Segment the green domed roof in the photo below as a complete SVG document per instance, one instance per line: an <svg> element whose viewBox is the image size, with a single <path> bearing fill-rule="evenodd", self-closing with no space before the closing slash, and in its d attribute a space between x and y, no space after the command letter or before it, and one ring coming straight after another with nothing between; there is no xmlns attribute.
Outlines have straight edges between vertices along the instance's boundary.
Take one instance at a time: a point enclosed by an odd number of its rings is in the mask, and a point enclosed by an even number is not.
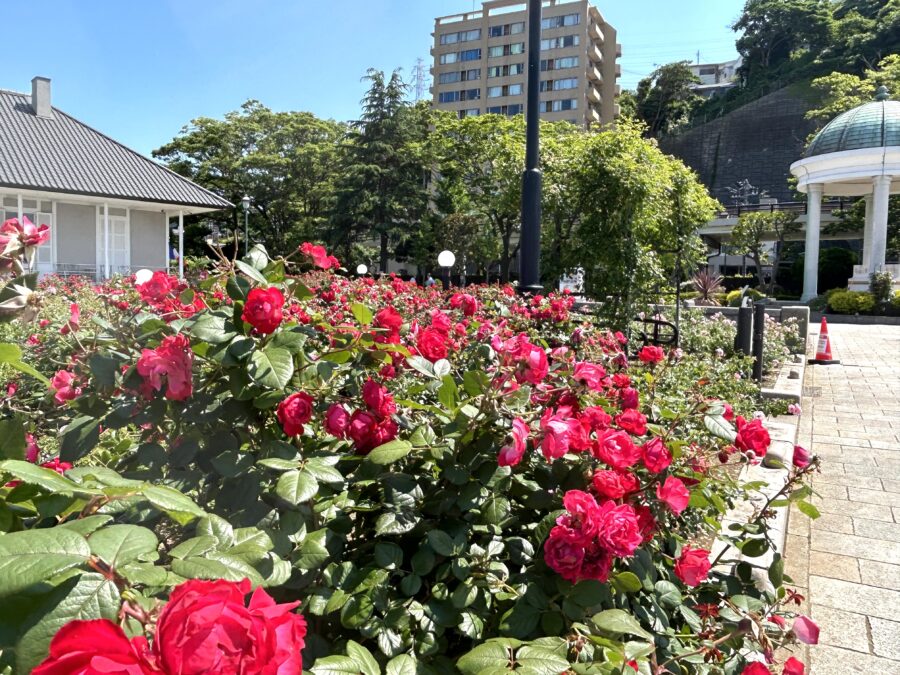
<svg viewBox="0 0 900 675"><path fill-rule="evenodd" d="M807 157L857 149L890 146L900 146L900 101L888 100L888 93L886 87L880 87L875 101L861 105L837 116L815 136L805 153Z"/></svg>

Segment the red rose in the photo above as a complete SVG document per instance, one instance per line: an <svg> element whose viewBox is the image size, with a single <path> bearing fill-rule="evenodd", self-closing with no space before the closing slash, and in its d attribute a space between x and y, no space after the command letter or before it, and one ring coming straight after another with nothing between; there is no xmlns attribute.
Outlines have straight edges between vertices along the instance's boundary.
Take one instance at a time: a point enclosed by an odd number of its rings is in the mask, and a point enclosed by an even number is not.
<svg viewBox="0 0 900 675"><path fill-rule="evenodd" d="M735 416L733 408L730 404L726 402L722 402L724 409L723 418L727 421L733 421Z"/></svg>
<svg viewBox="0 0 900 675"><path fill-rule="evenodd" d="M284 297L280 290L274 287L268 289L254 288L248 294L241 316L242 320L250 324L257 333L265 335L274 332L283 321L283 315Z"/></svg>
<svg viewBox="0 0 900 675"><path fill-rule="evenodd" d="M300 602L278 604L261 588L257 588L246 605L244 599L252 587L247 579L238 583L220 580L212 581L189 580L174 589L157 622L154 648L164 672L182 675L199 675L209 673L240 673L244 675L298 675L302 672L301 653L306 632L306 623L303 617L292 611Z"/></svg>
<svg viewBox="0 0 900 675"><path fill-rule="evenodd" d="M364 454L375 448L396 438L398 431L397 425L389 418L379 421L373 414L363 411L355 411L351 417L348 432L349 437L353 440L357 453Z"/></svg>
<svg viewBox="0 0 900 675"><path fill-rule="evenodd" d="M658 473L666 469L672 463L672 456L660 438L654 438L641 446L642 455L643 461L648 470L654 473Z"/></svg>
<svg viewBox="0 0 900 675"><path fill-rule="evenodd" d="M561 457L571 450L578 451L586 449L590 444L586 431L580 421L548 408L541 419L540 426L543 436L541 443L541 450L548 461Z"/></svg>
<svg viewBox="0 0 900 675"><path fill-rule="evenodd" d="M599 527L598 539L611 554L618 557L627 557L633 555L634 551L642 544L643 538L636 513L630 505L626 504L618 505L612 501L607 501L600 506L598 515Z"/></svg>
<svg viewBox="0 0 900 675"><path fill-rule="evenodd" d="M376 335L376 341L384 343L396 343L399 339L399 332L403 323L403 319L399 312L393 307L388 306L378 311L375 315L373 321L373 325L386 331Z"/></svg>
<svg viewBox="0 0 900 675"><path fill-rule="evenodd" d="M600 528L601 510L593 496L586 492L578 490L568 490L564 496L563 503L567 513L563 514L557 519L557 523L579 533L585 544L598 535Z"/></svg>
<svg viewBox="0 0 900 675"><path fill-rule="evenodd" d="M106 619L88 620L73 620L61 627L51 640L48 657L32 671L32 675L100 675L104 674L139 675L148 675L162 672L155 668L148 653L148 644L144 637L135 637L130 642L120 627Z"/></svg>
<svg viewBox="0 0 900 675"><path fill-rule="evenodd" d="M638 352L638 357L640 361L646 364L655 364L665 360L665 352L661 347L650 345L646 345Z"/></svg>
<svg viewBox="0 0 900 675"><path fill-rule="evenodd" d="M623 431L609 430L600 434L592 450L593 455L613 468L622 470L633 466L641 457L640 448L635 445L628 434Z"/></svg>
<svg viewBox="0 0 900 675"><path fill-rule="evenodd" d="M739 415L736 419L737 433L735 444L739 449L746 451L752 451L757 457L764 457L770 444L770 436L760 419L754 419L749 422Z"/></svg>
<svg viewBox="0 0 900 675"><path fill-rule="evenodd" d="M315 266L325 270L340 266L338 260L333 256L328 255L326 249L322 246L318 245L314 245L309 242L305 242L298 248L302 253L310 258Z"/></svg>
<svg viewBox="0 0 900 675"><path fill-rule="evenodd" d="M616 416L615 420L617 425L626 431L637 436L641 436L645 434L647 430L646 424L647 420L646 417L635 409L628 409Z"/></svg>
<svg viewBox="0 0 900 675"><path fill-rule="evenodd" d="M159 270L154 272L149 280L142 284L138 284L134 287L138 292L142 300L149 302L159 302L169 295L170 291L178 286L178 281L175 277L170 277L165 271Z"/></svg>
<svg viewBox="0 0 900 675"><path fill-rule="evenodd" d="M602 391L606 382L606 370L601 366L586 362L580 362L575 364L572 377L576 381L583 384L588 388L595 391Z"/></svg>
<svg viewBox="0 0 900 675"><path fill-rule="evenodd" d="M639 394L637 390L631 387L627 387L620 390L619 394L620 400L620 406L623 410L634 409L638 408L639 404Z"/></svg>
<svg viewBox="0 0 900 675"><path fill-rule="evenodd" d="M544 557L548 566L559 574L565 579L574 583L578 581L580 577L582 564L585 554L585 549L580 536L568 528L558 525L553 527L544 546Z"/></svg>
<svg viewBox="0 0 900 675"><path fill-rule="evenodd" d="M688 505L690 494L682 481L670 475L663 484L659 484L656 489L657 497L662 501L676 514L680 514Z"/></svg>
<svg viewBox="0 0 900 675"><path fill-rule="evenodd" d="M628 494L637 490L639 486L639 480L631 473L612 470L599 470L593 475L592 482L595 491L602 497L609 499L619 499Z"/></svg>
<svg viewBox="0 0 900 675"><path fill-rule="evenodd" d="M286 435L295 436L303 433L303 424L309 421L312 416L314 402L311 396L304 392L295 392L280 402L277 408L276 416Z"/></svg>
<svg viewBox="0 0 900 675"><path fill-rule="evenodd" d="M447 357L448 353L448 348L446 343L447 337L434 328L429 328L420 332L417 339L416 346L420 354L425 358L433 362Z"/></svg>
<svg viewBox="0 0 900 675"><path fill-rule="evenodd" d="M693 549L684 545L680 556L675 565L675 573L684 584L690 587L695 587L705 580L711 567L709 560L709 551L701 549Z"/></svg>
<svg viewBox="0 0 900 675"><path fill-rule="evenodd" d="M803 663L794 657L789 657L784 665L783 671L783 675L804 675L805 671L805 668Z"/></svg>
<svg viewBox="0 0 900 675"><path fill-rule="evenodd" d="M534 345L528 344L523 355L523 363L521 369L521 378L534 385L540 384L547 375L549 371L547 355L544 349Z"/></svg>
<svg viewBox="0 0 900 675"><path fill-rule="evenodd" d="M473 295L457 293L451 297L450 305L455 309L460 308L465 316L472 316L478 311L479 307L478 301Z"/></svg>
<svg viewBox="0 0 900 675"><path fill-rule="evenodd" d="M388 392L387 388L371 379L368 379L365 383L362 390L362 397L370 412L381 418L388 417L397 411L393 396Z"/></svg>
<svg viewBox="0 0 900 675"><path fill-rule="evenodd" d="M593 579L604 583L607 581L614 562L612 553L602 545L595 542L586 548L579 575L579 579Z"/></svg>
<svg viewBox="0 0 900 675"><path fill-rule="evenodd" d="M181 334L173 336L166 336L155 350L144 349L136 365L137 370L144 380L146 387L149 387L148 396L152 395L153 390L159 391L162 387L162 379L165 375L167 385L165 397L171 400L184 400L192 396L192 375L193 355L188 338Z"/></svg>
<svg viewBox="0 0 900 675"><path fill-rule="evenodd" d="M759 662L754 662L747 665L742 671L741 675L771 675L771 670L763 664Z"/></svg>
<svg viewBox="0 0 900 675"><path fill-rule="evenodd" d="M638 504L634 508L644 543L649 542L653 537L657 529L657 523L650 508L646 505Z"/></svg>
<svg viewBox="0 0 900 675"><path fill-rule="evenodd" d="M448 335L452 326L452 323L450 317L439 309L432 310L430 315L431 319L431 327L444 335Z"/></svg>
<svg viewBox="0 0 900 675"><path fill-rule="evenodd" d="M64 405L66 401L73 400L82 394L82 388L76 385L77 380L74 374L65 370L59 370L50 381L49 389L54 395L54 400L57 405Z"/></svg>
<svg viewBox="0 0 900 675"><path fill-rule="evenodd" d="M612 421L611 416L602 408L598 406L592 406L584 409L579 416L581 421L589 430L598 432L608 429Z"/></svg>
<svg viewBox="0 0 900 675"><path fill-rule="evenodd" d="M350 415L342 404L335 403L330 406L325 414L324 427L326 432L338 438L345 438L350 424Z"/></svg>

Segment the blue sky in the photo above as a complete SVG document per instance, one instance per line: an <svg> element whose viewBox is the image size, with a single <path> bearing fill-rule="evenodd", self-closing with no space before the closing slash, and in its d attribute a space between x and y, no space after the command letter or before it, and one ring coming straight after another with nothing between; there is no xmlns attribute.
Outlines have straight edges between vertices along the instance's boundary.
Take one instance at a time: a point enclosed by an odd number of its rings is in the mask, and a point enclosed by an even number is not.
<svg viewBox="0 0 900 675"><path fill-rule="evenodd" d="M429 65L434 17L472 10L473 0L34 0L4 3L3 24L19 37L4 48L0 73L0 88L30 92L30 78L39 74L53 79L53 104L144 154L170 140L190 119L200 116L219 117L252 97L275 109L307 110L324 117L353 119L365 87L359 80L369 66L387 70L400 66L409 76L419 56ZM617 28L623 49L621 85L630 89L657 64L683 59L695 59L699 49L702 62L734 59L734 34L727 26L738 16L744 0L594 0L608 21Z"/></svg>

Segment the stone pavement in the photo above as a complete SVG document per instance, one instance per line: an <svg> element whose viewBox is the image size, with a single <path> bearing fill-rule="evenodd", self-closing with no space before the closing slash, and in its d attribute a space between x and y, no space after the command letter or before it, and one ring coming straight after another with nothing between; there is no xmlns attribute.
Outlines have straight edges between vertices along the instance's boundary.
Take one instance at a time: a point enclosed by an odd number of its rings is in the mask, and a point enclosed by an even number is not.
<svg viewBox="0 0 900 675"><path fill-rule="evenodd" d="M900 326L829 325L834 356L842 361L841 365L806 367L798 443L823 458L821 472L812 482L816 495L811 500L823 515L814 521L793 509L790 514L785 552L786 570L806 599L802 608L821 628L819 643L796 655L809 665L812 675L862 674L871 675L900 675ZM811 338L814 346L819 328Z"/></svg>

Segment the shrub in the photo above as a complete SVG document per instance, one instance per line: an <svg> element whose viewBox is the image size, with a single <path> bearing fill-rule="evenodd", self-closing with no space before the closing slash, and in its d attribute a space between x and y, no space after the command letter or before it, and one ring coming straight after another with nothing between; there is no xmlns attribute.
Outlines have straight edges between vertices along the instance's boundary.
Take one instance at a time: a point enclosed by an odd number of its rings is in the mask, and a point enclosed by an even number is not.
<svg viewBox="0 0 900 675"><path fill-rule="evenodd" d="M870 291L877 305L885 305L891 300L891 296L893 289L893 275L887 272L874 272L870 278Z"/></svg>
<svg viewBox="0 0 900 675"><path fill-rule="evenodd" d="M696 304L703 306L716 306L718 303L715 297L723 291L721 275L705 271L701 271L696 273L692 279L691 283L697 294Z"/></svg>
<svg viewBox="0 0 900 675"><path fill-rule="evenodd" d="M17 372L12 404L0 412L5 440L0 476L0 667L25 674L46 656L52 635L72 618L121 620L130 636L162 638L167 616L188 620L191 607L218 603L246 618L244 593L250 586L266 588L279 604L277 626L293 625L295 646L304 641L303 665L313 672L498 672L515 660L525 672L623 672L631 661L649 673L651 662L688 673L709 672L709 663L740 673L748 653L776 647L792 638L773 615L790 615L779 556L768 573L772 588L757 588L750 563L733 561L728 547L713 561L703 545L717 537L757 558L769 550L767 506L789 494L806 511L803 467L745 523L718 530L728 504L750 494L714 465L764 456L769 440L760 423L739 417L721 400L744 364L721 357L717 368L656 349L629 361L624 338L573 320L571 296L521 298L508 286L445 294L394 278L349 280L322 270L301 274L290 257L273 260L258 246L233 270L227 264L193 287L161 272L137 288L129 278L67 291L57 304L98 302L92 321L55 309L21 346L1 345L0 359ZM190 603L174 589L186 579L225 579L224 600L203 597L211 587L192 583ZM305 245L302 252L323 270L337 264L321 247ZM246 609L273 618L272 601L259 594ZM260 644L278 651L264 634L276 625L257 625ZM288 616L298 601L310 627ZM121 647L126 637L105 626Z"/></svg>
<svg viewBox="0 0 900 675"><path fill-rule="evenodd" d="M748 288L745 293L742 289L737 289L732 291L727 294L726 301L727 306L732 307L739 307L743 296L749 297L755 301L766 297L765 294L756 289Z"/></svg>
<svg viewBox="0 0 900 675"><path fill-rule="evenodd" d="M835 313L844 314L858 314L871 312L875 306L875 298L871 293L845 290L838 290L827 294L827 300L829 308Z"/></svg>

